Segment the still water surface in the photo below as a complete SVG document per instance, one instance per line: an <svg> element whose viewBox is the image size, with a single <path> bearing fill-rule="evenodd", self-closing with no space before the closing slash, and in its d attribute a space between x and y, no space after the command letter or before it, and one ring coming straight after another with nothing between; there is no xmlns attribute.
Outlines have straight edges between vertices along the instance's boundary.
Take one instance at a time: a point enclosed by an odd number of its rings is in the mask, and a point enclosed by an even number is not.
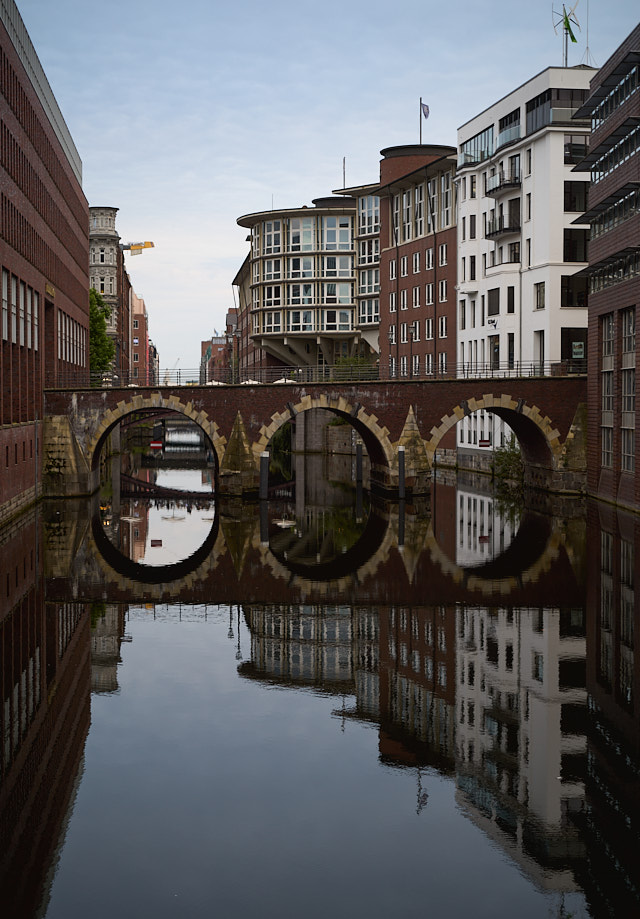
<svg viewBox="0 0 640 919"><path fill-rule="evenodd" d="M117 507L45 508L4 539L2 559L16 567L16 586L2 609L2 771L0 883L4 915L57 917L362 916L628 916L638 912L638 670L633 651L638 522L602 510L556 518L505 508L486 492L462 484L443 486L430 513L361 507L308 508L301 517L286 500L261 519L258 512L175 501L172 509L125 498ZM183 534L216 530L208 557L182 578L177 596L156 577L136 587L129 568L113 573L92 537L91 514L130 563L157 568L154 551L163 548L172 564L171 526ZM204 583L212 602L195 602Z"/></svg>

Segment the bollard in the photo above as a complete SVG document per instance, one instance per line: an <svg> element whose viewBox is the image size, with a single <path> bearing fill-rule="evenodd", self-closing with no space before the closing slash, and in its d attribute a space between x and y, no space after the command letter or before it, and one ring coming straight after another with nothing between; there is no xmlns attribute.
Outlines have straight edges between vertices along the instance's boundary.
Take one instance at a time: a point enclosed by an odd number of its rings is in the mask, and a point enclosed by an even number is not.
<svg viewBox="0 0 640 919"><path fill-rule="evenodd" d="M405 450L404 446L398 446L398 496L401 500L405 498Z"/></svg>
<svg viewBox="0 0 640 919"><path fill-rule="evenodd" d="M269 542L269 529L268 506L268 502L265 500L261 500L259 509L260 529L260 541L262 546L268 546Z"/></svg>
<svg viewBox="0 0 640 919"><path fill-rule="evenodd" d="M259 498L265 501L268 497L269 458L269 451L263 451L260 456L260 470L259 493Z"/></svg>

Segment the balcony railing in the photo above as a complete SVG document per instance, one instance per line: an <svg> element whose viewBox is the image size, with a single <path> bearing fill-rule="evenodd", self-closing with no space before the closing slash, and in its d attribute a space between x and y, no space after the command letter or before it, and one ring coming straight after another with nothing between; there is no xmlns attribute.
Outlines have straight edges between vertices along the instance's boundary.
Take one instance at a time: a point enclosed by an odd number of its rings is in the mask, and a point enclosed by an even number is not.
<svg viewBox="0 0 640 919"><path fill-rule="evenodd" d="M498 134L496 146L496 150L505 145L519 139L521 136L521 125L518 123L507 128Z"/></svg>
<svg viewBox="0 0 640 919"><path fill-rule="evenodd" d="M519 216L514 216L509 215L494 218L487 221L486 238L495 238L499 236L510 234L519 233L521 228L521 222Z"/></svg>
<svg viewBox="0 0 640 919"><path fill-rule="evenodd" d="M347 383L413 379L427 381L464 379L511 378L539 376L586 375L587 365L586 360L567 360L556 362L525 361L521 362L467 362L449 365L445 371L438 367L427 373L423 367L411 372L412 361L408 360L406 374L393 373L387 362L389 357L397 358L400 353L409 356L410 344L394 345L378 363L362 364L357 361L321 366L286 366L244 369L235 367L221 368L211 373L200 369L173 369L161 370L147 381L135 377L131 371L124 371L93 374L77 369L46 372L45 388L74 390L124 388L161 389L165 387L210 387L232 385L286 385L319 382Z"/></svg>
<svg viewBox="0 0 640 919"><path fill-rule="evenodd" d="M508 190L521 185L521 174L519 170L499 170L496 174L487 178L486 195L496 196L503 190Z"/></svg>

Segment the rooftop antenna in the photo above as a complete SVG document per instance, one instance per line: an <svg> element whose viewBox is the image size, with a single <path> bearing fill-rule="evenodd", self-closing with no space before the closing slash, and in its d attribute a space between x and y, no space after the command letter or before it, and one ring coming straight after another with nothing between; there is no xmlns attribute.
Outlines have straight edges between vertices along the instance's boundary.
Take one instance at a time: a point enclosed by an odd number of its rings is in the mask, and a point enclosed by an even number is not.
<svg viewBox="0 0 640 919"><path fill-rule="evenodd" d="M587 13L586 36L586 48L581 63L587 66L592 67L597 67L595 60L590 52L589 43L589 0L587 0Z"/></svg>
<svg viewBox="0 0 640 919"><path fill-rule="evenodd" d="M578 43L572 29L572 23L580 30L580 26L575 13L579 0L576 0L574 5L568 12L564 3L561 12L557 11L552 8L552 21L555 34L558 32L558 27L562 26L563 36L563 67L568 67L568 42L570 38L573 43Z"/></svg>

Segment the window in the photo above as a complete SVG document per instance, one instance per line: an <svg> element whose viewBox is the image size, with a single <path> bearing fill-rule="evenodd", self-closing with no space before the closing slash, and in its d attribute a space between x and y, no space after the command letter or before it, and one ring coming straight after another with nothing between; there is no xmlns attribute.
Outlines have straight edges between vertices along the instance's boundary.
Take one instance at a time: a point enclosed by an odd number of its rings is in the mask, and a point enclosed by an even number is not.
<svg viewBox="0 0 640 919"><path fill-rule="evenodd" d="M420 356L415 353L412 357L412 372L411 370L413 376L419 376L420 372Z"/></svg>
<svg viewBox="0 0 640 919"><path fill-rule="evenodd" d="M507 286L507 313L513 314L515 310L515 286Z"/></svg>
<svg viewBox="0 0 640 919"><path fill-rule="evenodd" d="M425 375L433 375L433 355L430 353L425 354Z"/></svg>
<svg viewBox="0 0 640 919"><path fill-rule="evenodd" d="M414 252L412 257L412 261L413 273L415 274L420 272L420 252Z"/></svg>
<svg viewBox="0 0 640 919"><path fill-rule="evenodd" d="M425 321L425 340L433 340L433 318L427 318Z"/></svg>
<svg viewBox="0 0 640 919"><path fill-rule="evenodd" d="M420 286L415 286L413 289L413 295L412 300L414 308L420 308Z"/></svg>
<svg viewBox="0 0 640 919"><path fill-rule="evenodd" d="M531 193L526 193L526 208L525 212L527 221L531 219Z"/></svg>
<svg viewBox="0 0 640 919"><path fill-rule="evenodd" d="M469 178L470 178L470 198L476 198L476 175L472 174Z"/></svg>
<svg viewBox="0 0 640 919"><path fill-rule="evenodd" d="M494 288L488 290L487 312L488 316L494 316L499 315L500 309L500 288Z"/></svg>
<svg viewBox="0 0 640 919"><path fill-rule="evenodd" d="M403 378L407 376L407 369L408 363L406 355L402 355L400 359L400 374Z"/></svg>
<svg viewBox="0 0 640 919"><path fill-rule="evenodd" d="M473 214L469 216L469 239L476 239L476 216L477 215Z"/></svg>
<svg viewBox="0 0 640 919"><path fill-rule="evenodd" d="M359 264L368 264L376 262L379 260L379 238L374 238L376 239L361 240L359 244Z"/></svg>
<svg viewBox="0 0 640 919"><path fill-rule="evenodd" d="M433 305L434 301L434 287L433 283L429 283L425 285L425 289L426 305Z"/></svg>
<svg viewBox="0 0 640 919"><path fill-rule="evenodd" d="M281 220L274 220L272 221L265 221L264 226L263 239L264 241L263 254L268 254L281 251Z"/></svg>
<svg viewBox="0 0 640 919"><path fill-rule="evenodd" d="M322 298L323 302L328 303L349 304L352 299L352 287L350 283L333 283L329 282L321 285L322 289Z"/></svg>
<svg viewBox="0 0 640 919"><path fill-rule="evenodd" d="M281 313L278 311L266 311L264 314L264 326L263 331L266 333L280 332L281 328Z"/></svg>
<svg viewBox="0 0 640 919"><path fill-rule="evenodd" d="M440 228L444 228L450 225L451 219L451 174L448 172L441 175L440 188Z"/></svg>
<svg viewBox="0 0 640 919"><path fill-rule="evenodd" d="M447 357L446 352L440 352L438 355L438 367L439 373L444 374L447 370Z"/></svg>
<svg viewBox="0 0 640 919"><path fill-rule="evenodd" d="M425 250L425 270L432 270L434 265L433 256L433 249L432 247Z"/></svg>
<svg viewBox="0 0 640 919"><path fill-rule="evenodd" d="M133 357L133 359L134 363L139 361L139 356L138 352L134 352Z"/></svg>
<svg viewBox="0 0 640 919"><path fill-rule="evenodd" d="M408 274L408 256L401 256L401 260L400 264L401 266L400 275L402 277L406 277Z"/></svg>
<svg viewBox="0 0 640 919"><path fill-rule="evenodd" d="M379 269L375 268L376 269L368 269L359 273L359 290L360 294L366 294L377 293L379 288Z"/></svg>
<svg viewBox="0 0 640 919"><path fill-rule="evenodd" d="M396 280L396 259L391 259L389 263L389 276L390 280Z"/></svg>
<svg viewBox="0 0 640 919"><path fill-rule="evenodd" d="M263 305L268 306L281 305L281 289L280 285L273 286L269 285L264 288L264 298Z"/></svg>
<svg viewBox="0 0 640 919"><path fill-rule="evenodd" d="M420 340L420 321L416 319L411 325L410 333L412 336L414 341L417 342Z"/></svg>
<svg viewBox="0 0 640 919"><path fill-rule="evenodd" d="M439 260L438 262L441 267L447 265L447 245L448 244L444 243L439 245Z"/></svg>
<svg viewBox="0 0 640 919"><path fill-rule="evenodd" d="M460 326L460 330L465 330L466 324L466 301L461 299L459 307Z"/></svg>
<svg viewBox="0 0 640 919"><path fill-rule="evenodd" d="M447 337L447 316L439 316L439 330L438 334L440 339L443 339Z"/></svg>
<svg viewBox="0 0 640 919"><path fill-rule="evenodd" d="M414 207L415 219L415 236L418 237L423 235L424 231L424 221L423 217L424 207L424 186L419 184L414 191L415 201Z"/></svg>
<svg viewBox="0 0 640 919"><path fill-rule="evenodd" d="M267 259L264 261L263 276L263 280L279 280L281 276L281 259ZM302 260L299 258L289 259L289 277L301 277L300 265Z"/></svg>
<svg viewBox="0 0 640 919"><path fill-rule="evenodd" d="M469 258L469 280L472 281L476 280L476 256L472 254Z"/></svg>
<svg viewBox="0 0 640 919"><path fill-rule="evenodd" d="M361 324L370 324L379 322L379 300L377 299L369 299L360 301L359 306L359 320Z"/></svg>
<svg viewBox="0 0 640 919"><path fill-rule="evenodd" d="M7 342L9 335L9 302L8 298L9 284L9 274L7 270L3 268L2 273L2 339Z"/></svg>
<svg viewBox="0 0 640 919"><path fill-rule="evenodd" d="M379 196L369 195L359 199L359 210L358 219L359 235L377 233L379 229Z"/></svg>
<svg viewBox="0 0 640 919"><path fill-rule="evenodd" d="M395 291L391 291L389 295L389 309L391 313L396 312L397 308L397 296Z"/></svg>
<svg viewBox="0 0 640 919"><path fill-rule="evenodd" d="M322 218L323 242L324 249L329 250L349 250L351 247L351 220L349 216L342 215L338 216L327 216Z"/></svg>
<svg viewBox="0 0 640 919"><path fill-rule="evenodd" d="M402 343L406 343L408 339L407 338L407 322L402 322L400 328L400 335L401 333L400 342Z"/></svg>
<svg viewBox="0 0 640 919"><path fill-rule="evenodd" d="M350 277L352 274L352 265L351 256L327 256L323 257L322 262L323 275L326 277ZM309 257L308 261L310 265L312 261ZM302 276L310 276L310 271L309 273ZM306 259L299 260L304 263Z"/></svg>
<svg viewBox="0 0 640 919"><path fill-rule="evenodd" d="M621 465L623 471L633 473L635 472L635 430L630 428L623 428L621 432Z"/></svg>
<svg viewBox="0 0 640 919"><path fill-rule="evenodd" d="M389 341L390 345L396 344L396 325L394 324L389 326Z"/></svg>
<svg viewBox="0 0 640 919"><path fill-rule="evenodd" d="M612 468L613 448L613 429L610 427L601 427L601 464L603 468Z"/></svg>
<svg viewBox="0 0 640 919"><path fill-rule="evenodd" d="M407 310L407 291L408 290L404 289L400 291L400 310Z"/></svg>
<svg viewBox="0 0 640 919"><path fill-rule="evenodd" d="M412 194L411 189L407 189L402 194L402 214L403 236L403 241L410 241L412 237L412 227L413 223L412 218Z"/></svg>
<svg viewBox="0 0 640 919"><path fill-rule="evenodd" d="M447 301L447 281L442 279L439 283L439 302L442 303Z"/></svg>
<svg viewBox="0 0 640 919"><path fill-rule="evenodd" d="M133 329L138 329L139 327L139 320L137 319L133 319Z"/></svg>
<svg viewBox="0 0 640 919"><path fill-rule="evenodd" d="M536 310L545 309L545 282L540 282L535 284L534 285L534 307Z"/></svg>

